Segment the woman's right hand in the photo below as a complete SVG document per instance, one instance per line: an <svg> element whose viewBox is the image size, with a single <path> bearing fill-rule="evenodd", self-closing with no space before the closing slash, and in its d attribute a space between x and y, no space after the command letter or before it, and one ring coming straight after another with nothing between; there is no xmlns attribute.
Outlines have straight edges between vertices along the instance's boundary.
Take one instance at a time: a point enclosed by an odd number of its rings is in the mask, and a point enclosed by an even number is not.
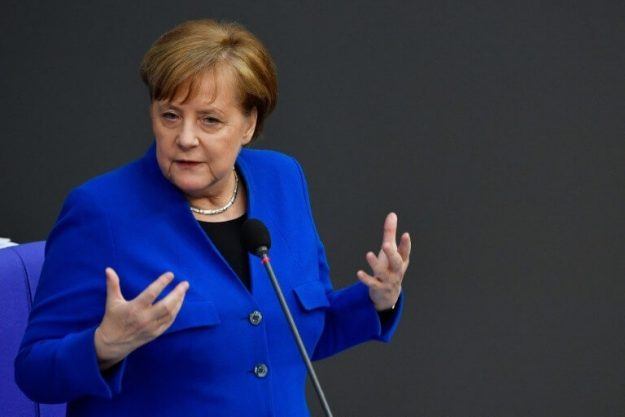
<svg viewBox="0 0 625 417"><path fill-rule="evenodd" d="M133 300L127 301L122 295L118 276L112 268L106 268L106 282L107 290L105 314L95 333L94 340L96 353L101 371L105 370L120 362L130 353L139 347L155 339L167 330L174 321L182 305L189 283L185 281L181 282L165 297L156 303L153 303L159 295L172 281L174 277L173 273L167 272L161 275Z"/></svg>

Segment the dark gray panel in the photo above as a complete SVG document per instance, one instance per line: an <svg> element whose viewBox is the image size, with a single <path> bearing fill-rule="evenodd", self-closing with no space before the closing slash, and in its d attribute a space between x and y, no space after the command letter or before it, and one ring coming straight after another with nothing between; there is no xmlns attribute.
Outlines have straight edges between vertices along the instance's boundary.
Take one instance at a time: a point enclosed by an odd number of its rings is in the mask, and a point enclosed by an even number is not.
<svg viewBox="0 0 625 417"><path fill-rule="evenodd" d="M0 154L1 177L0 234L21 242L45 238L67 192L78 183L140 155L151 140L147 115L147 96L136 72L143 53L158 34L185 19L208 16L241 21L266 42L279 65L280 102L259 145L294 154L306 169L319 230L326 243L337 287L355 281L355 271L365 266L364 253L379 246L382 219L389 209L399 212L401 228L413 232L413 264L404 288L409 302L397 336L391 345L368 344L318 364L320 376L337 416L511 417L516 416L619 416L625 414L625 307L624 171L625 91L625 7L621 1L571 2L356 1L346 2L185 2L5 2L0 19L0 102L3 124Z"/></svg>

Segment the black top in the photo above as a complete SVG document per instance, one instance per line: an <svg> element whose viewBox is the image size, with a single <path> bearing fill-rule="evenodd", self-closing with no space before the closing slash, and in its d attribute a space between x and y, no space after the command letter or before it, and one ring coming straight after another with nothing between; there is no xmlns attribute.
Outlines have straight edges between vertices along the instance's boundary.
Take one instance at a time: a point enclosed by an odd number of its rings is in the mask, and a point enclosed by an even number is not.
<svg viewBox="0 0 625 417"><path fill-rule="evenodd" d="M214 223L198 221L209 238L246 287L251 291L251 282L248 253L243 246L241 239L241 226L248 216L244 215L239 218L223 222Z"/></svg>

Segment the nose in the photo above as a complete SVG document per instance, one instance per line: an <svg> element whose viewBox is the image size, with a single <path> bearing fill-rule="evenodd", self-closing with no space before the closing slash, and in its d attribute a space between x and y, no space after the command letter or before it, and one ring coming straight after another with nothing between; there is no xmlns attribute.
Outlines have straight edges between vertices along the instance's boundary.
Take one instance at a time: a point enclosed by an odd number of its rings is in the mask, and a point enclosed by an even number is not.
<svg viewBox="0 0 625 417"><path fill-rule="evenodd" d="M177 136L176 141L179 147L183 149L189 149L194 147L199 144L199 140L197 136L193 122L189 120L185 120L180 129Z"/></svg>

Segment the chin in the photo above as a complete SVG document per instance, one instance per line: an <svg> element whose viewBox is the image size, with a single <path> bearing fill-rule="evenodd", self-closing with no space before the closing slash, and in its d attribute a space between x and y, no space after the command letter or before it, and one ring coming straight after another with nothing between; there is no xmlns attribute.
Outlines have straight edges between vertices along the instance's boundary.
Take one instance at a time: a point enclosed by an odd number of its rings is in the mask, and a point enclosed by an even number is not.
<svg viewBox="0 0 625 417"><path fill-rule="evenodd" d="M200 195L202 191L206 189L206 184L200 184L196 181L186 179L174 178L170 180L179 190L185 194L189 195L196 196Z"/></svg>

